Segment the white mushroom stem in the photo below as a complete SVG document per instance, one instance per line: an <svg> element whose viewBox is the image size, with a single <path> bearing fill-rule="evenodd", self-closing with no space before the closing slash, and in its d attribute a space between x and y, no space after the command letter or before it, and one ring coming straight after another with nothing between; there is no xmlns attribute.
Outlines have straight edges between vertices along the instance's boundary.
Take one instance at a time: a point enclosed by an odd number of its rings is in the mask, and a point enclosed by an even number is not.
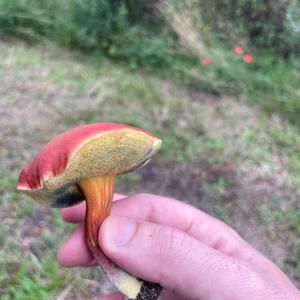
<svg viewBox="0 0 300 300"><path fill-rule="evenodd" d="M115 185L115 175L108 175L106 176L101 176L88 178L80 181L79 185L83 192L86 200L86 215L85 219L86 225L85 231L88 248L93 257L97 259L99 265L116 288L130 299L136 299L142 287L142 282L119 268L106 257L101 250L98 243L98 231L103 221L109 214L112 205L112 201Z"/></svg>

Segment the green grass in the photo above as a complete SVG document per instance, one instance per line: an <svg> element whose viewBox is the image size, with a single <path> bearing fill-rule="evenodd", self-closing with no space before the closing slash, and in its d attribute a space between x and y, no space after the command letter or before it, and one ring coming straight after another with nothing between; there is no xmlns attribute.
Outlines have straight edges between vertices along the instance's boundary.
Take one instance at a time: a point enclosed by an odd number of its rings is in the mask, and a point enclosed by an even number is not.
<svg viewBox="0 0 300 300"><path fill-rule="evenodd" d="M19 261L17 261L15 256L13 260L11 254L6 256L2 256L1 259L4 263L1 267L1 274L5 274L0 277L0 283L4 288L1 292L3 299L47 299L54 296L57 290L60 290L70 282L72 277L71 273L62 271L61 269L55 261L53 254L46 254L36 263L30 258L25 259L19 256ZM7 274L11 274L8 277Z"/></svg>
<svg viewBox="0 0 300 300"><path fill-rule="evenodd" d="M214 207L214 212L217 217L227 223L229 223L230 217L230 209L227 208L220 204L216 204Z"/></svg>
<svg viewBox="0 0 300 300"><path fill-rule="evenodd" d="M222 44L212 29L220 20L212 17L210 21L203 17L199 8L204 6L195 2L189 6L183 0L183 6L177 12L176 8L171 14L186 17L191 24L189 31L182 33L179 23L168 24L167 20L162 24L161 19L168 18L164 14L160 15L158 10L146 8L146 2L141 0L135 3L134 10L131 1L118 1L113 5L106 1L70 1L66 3L59 1L42 1L38 0L30 1L13 1L1 0L0 5L0 33L39 41L50 40L62 45L66 45L73 48L89 50L90 55L96 60L106 64L103 58L103 52L114 61L122 64L131 70L141 67L164 78L176 79L179 83L191 86L199 90L217 94L230 93L238 96L253 103L257 103L270 113L275 112L279 113L294 124L300 125L298 117L300 113L299 94L300 65L298 57L291 55L285 59L264 47L247 50L253 52L254 58L254 63L248 65L242 62L242 57L233 54L232 49L235 45ZM149 99L159 96L152 87L154 83L148 80L148 76L140 76L135 83L123 79L118 88L129 96L139 97L141 102L145 103L145 108L151 105ZM79 93L86 88L86 74L79 73L73 68L73 72L67 72L63 62L61 62L61 72L53 74L52 78L56 81L65 81L73 77L76 82L76 88ZM272 6L274 14L271 19L253 26L270 26L269 22L277 22L275 10L287 22L278 3ZM198 37L191 48L179 42L183 33L188 40L190 35ZM296 39L291 38L291 34L287 33L283 40L291 40L290 50L292 54L292 44L298 45ZM204 55L212 58L212 65L204 66L201 61ZM265 35L265 40L272 39L270 29L266 27L263 31ZM226 16L219 16L224 19L226 26L230 24ZM147 80L148 92L143 91ZM212 12L214 5L210 5L208 11ZM242 41L248 38L237 35ZM97 71L91 73L102 73Z"/></svg>
<svg viewBox="0 0 300 300"><path fill-rule="evenodd" d="M296 273L295 277L298 279L300 279L300 244L299 244L296 249L295 257L295 261L293 262L296 266Z"/></svg>
<svg viewBox="0 0 300 300"><path fill-rule="evenodd" d="M254 63L248 65L242 62L242 56L236 56L231 49L223 48L220 53L211 53L212 64L207 66L202 65L201 61L195 62L191 65L184 65L175 63L172 67L172 73L179 83L187 84L198 90L205 91L216 94L227 93L237 95L241 98L255 104L258 104L271 114L275 112L280 114L292 123L300 127L300 122L298 117L300 113L300 104L298 100L300 94L299 81L300 77L299 66L299 60L295 57L285 60L277 57L270 53L265 53L261 51L254 52Z"/></svg>
<svg viewBox="0 0 300 300"><path fill-rule="evenodd" d="M139 182L140 182L140 175L136 173L130 173L123 176L118 176L117 181L117 186L122 185L120 186L124 186L124 189L129 189L135 185Z"/></svg>
<svg viewBox="0 0 300 300"><path fill-rule="evenodd" d="M54 298L58 292L64 289L74 278L74 272L62 269L56 261L55 254L55 250L58 246L58 237L62 240L67 237L71 230L71 226L63 224L58 210L51 211L49 215L44 215L45 220L36 220L39 225L34 225L32 221L35 215L39 212L32 200L28 199L16 191L17 176L13 171L8 172L2 167L0 173L0 193L1 197L0 202L1 212L0 235L0 289L1 299L13 300L40 299L47 299ZM55 232L52 232L50 228L55 228Z"/></svg>
<svg viewBox="0 0 300 300"><path fill-rule="evenodd" d="M270 134L274 140L274 141L279 148L281 152L285 155L288 162L288 166L290 173L293 177L294 184L300 188L300 176L299 172L300 168L300 160L298 155L300 147L299 129L297 126L287 123L284 128L272 127L270 129Z"/></svg>
<svg viewBox="0 0 300 300"><path fill-rule="evenodd" d="M272 207L274 208L268 209L271 216L271 220L272 220L279 223L284 224L290 229L295 232L299 235L300 233L300 209L292 209L285 211L277 207Z"/></svg>
<svg viewBox="0 0 300 300"><path fill-rule="evenodd" d="M63 230L59 227L56 233L51 233L46 239L45 235L37 236L34 242L28 241L31 245L31 249L37 249L33 251L27 248L25 240L22 241L11 236L10 232L16 232L20 231L18 220L22 220L19 216L16 220L16 225L13 229L11 225L8 228L8 224L1 225L0 232L1 248L0 257L1 261L0 272L0 284L1 298L6 299L48 299L55 296L57 292L63 289L66 285L70 283L73 277L72 272L62 269L56 261L55 254L51 248L51 238L55 247L57 247L57 240L58 234ZM45 249L49 247L48 251L36 251L41 247ZM31 216L29 212L27 216Z"/></svg>
<svg viewBox="0 0 300 300"><path fill-rule="evenodd" d="M2 158L0 170L0 215L2 222L0 226L0 282L0 295L6 299L53 299L75 280L79 282L74 289L75 294L84 295L83 281L92 276L97 282L99 274L91 275L89 273L63 269L56 263L55 252L59 245L74 228L63 223L58 210L49 210L42 208L15 190L19 170L45 142L58 133L84 123L111 121L131 124L149 130L164 140L162 148L155 162L165 176L178 176L182 167L185 173L182 179L197 183L186 192L193 192L194 204L201 203L202 193L210 212L231 225L241 214L240 231L247 225L244 215L249 216L247 201L254 202L258 209L252 214L262 216L270 221L272 234L278 224L286 225L286 233L296 243L299 236L299 211L290 195L295 195L295 190L298 186L300 158L297 154L300 144L300 135L297 127L279 113L271 115L264 110L258 100L256 106L245 100L239 100L228 95L220 97L205 93L199 93L200 86L191 87L191 81L179 82L170 75L167 79L164 74L142 70L134 70L129 66L117 64L101 56L84 56L78 52L68 52L49 44L30 47L21 42L1 43L0 76L3 80L3 102L9 113L2 121L3 129L0 134L0 153ZM267 184L274 181L269 199L275 206L260 207L260 198L252 192L258 183ZM134 173L120 178L118 185L129 191L137 185L143 186L142 177ZM234 75L234 63L230 68L232 83L247 79L246 74L257 74L253 67L234 61L243 70ZM208 66L208 72L215 72L214 66ZM230 193L231 189L236 189L238 194ZM266 95L270 97L271 90L266 90ZM255 226L268 226L263 222ZM282 85L289 85L282 79ZM161 182L153 182L159 187ZM253 85L250 80L249 91ZM241 82L239 88L246 83ZM263 92L263 86L258 92ZM183 196L186 191L180 191Z"/></svg>

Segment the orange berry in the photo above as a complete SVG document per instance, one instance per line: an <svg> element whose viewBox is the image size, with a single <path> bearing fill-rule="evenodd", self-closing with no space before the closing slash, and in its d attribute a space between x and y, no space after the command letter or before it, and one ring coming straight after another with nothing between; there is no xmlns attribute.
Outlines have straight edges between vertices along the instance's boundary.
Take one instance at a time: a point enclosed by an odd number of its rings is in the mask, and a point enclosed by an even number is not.
<svg viewBox="0 0 300 300"><path fill-rule="evenodd" d="M248 55L244 55L243 57L243 61L248 64L252 63L254 60L253 56L249 54Z"/></svg>
<svg viewBox="0 0 300 300"><path fill-rule="evenodd" d="M210 65L212 63L211 59L207 57L208 58L204 58L202 62L204 65Z"/></svg>
<svg viewBox="0 0 300 300"><path fill-rule="evenodd" d="M234 50L235 53L239 55L240 55L244 54L244 49L241 47L235 47Z"/></svg>

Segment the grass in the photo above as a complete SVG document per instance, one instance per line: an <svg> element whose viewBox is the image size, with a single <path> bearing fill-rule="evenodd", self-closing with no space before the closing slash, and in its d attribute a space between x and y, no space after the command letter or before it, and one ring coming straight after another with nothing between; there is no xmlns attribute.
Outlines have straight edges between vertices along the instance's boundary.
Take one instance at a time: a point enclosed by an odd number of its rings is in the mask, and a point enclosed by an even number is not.
<svg viewBox="0 0 300 300"><path fill-rule="evenodd" d="M131 1L118 1L112 4L104 0L94 1L69 1L65 3L58 1L50 1L42 2L38 0L31 1L21 0L15 1L1 0L0 5L0 33L36 41L50 40L62 45L88 51L99 64L99 55L104 65L103 53L117 62L123 63L127 69L132 70L142 67L165 78L176 78L178 82L192 86L201 91L219 94L229 93L234 94L252 103L257 103L270 113L277 112L299 127L300 106L299 101L299 59L294 55L298 53L299 42L296 37L297 31L292 30L289 18L295 17L291 12L297 4L287 3L282 6L278 3L272 5L271 13L263 23L261 18L248 20L249 15L261 16L265 6L249 6L251 13L243 14L244 2L236 4L235 18L228 17L229 11L225 9L224 14L214 15L218 4L205 5L200 1L164 1L148 8L146 1L137 1L134 6ZM144 80L148 80L148 76L141 76L136 80L140 83L131 88L131 82L123 79L118 87L128 95L138 96L143 103L151 103L144 97L152 98L156 90L149 88L148 93L143 92ZM228 41L237 40L244 46L246 52L254 55L254 64L245 64L240 56L234 55L232 49L238 45L220 43L220 36ZM76 85L78 92L85 89L86 81L83 74L77 74ZM54 80L66 80L75 73L63 71L52 75ZM253 28L258 28L265 34L264 38L249 40ZM286 31L283 37L277 30L278 22L283 22ZM202 61L206 56L212 59L212 65L203 65ZM266 45L272 44L277 50L277 57ZM223 21L223 32L215 32L211 29L220 27ZM275 37L285 42L275 44L271 42ZM290 53L289 58L281 58L286 56L283 52ZM252 48L251 42L261 47ZM299 25L295 19L294 27ZM207 13L214 14L210 18ZM200 11L205 6L205 12ZM146 83L150 87L152 82Z"/></svg>
<svg viewBox="0 0 300 300"><path fill-rule="evenodd" d="M290 122L298 127L300 126L299 119L300 107L299 100L300 91L298 82L300 77L298 59L294 57L286 60L276 57L270 53L259 51L253 53L254 59L254 63L250 64L245 64L240 56L233 53L232 49L224 48L218 52L213 49L206 48L207 56L211 57L212 61L211 65L203 65L201 59L191 65L174 64L171 72L176 79L177 76L177 82L190 85L194 89L214 94L230 94L237 95L245 101L259 105L269 113L278 113ZM195 49L191 49L192 55Z"/></svg>
<svg viewBox="0 0 300 300"><path fill-rule="evenodd" d="M300 141L298 133L299 131L297 127L288 123L285 127L284 131L280 130L275 127L270 127L270 133L276 144L279 148L281 152L285 154L288 160L288 164L289 170L293 177L294 184L298 187L300 187L300 178L299 174L300 166L299 156L297 155L300 145Z"/></svg>
<svg viewBox="0 0 300 300"><path fill-rule="evenodd" d="M236 39L240 39L239 44L243 46L245 53L252 54L254 58L254 62L250 64L243 63L243 55L237 55L233 52L233 48L239 45L235 44L225 46L216 38L216 34L204 20L199 11L199 5L185 1L178 5L180 9L176 9L173 1L166 1L159 4L158 7L167 24L173 29L186 53L192 59L188 61L174 60L166 72L167 76L175 77L178 83L188 84L197 90L217 94L233 94L250 103L258 104L269 113L277 113L299 128L299 121L300 105L298 100L300 95L299 82L300 75L299 68L299 59L293 55L284 59L265 47L260 49L251 48L251 42L247 43L236 32ZM211 59L211 64L207 65L203 64L203 60L207 57ZM212 23L220 21L218 14ZM261 30L267 24L261 23ZM214 5L207 6L207 11ZM277 8L276 3L272 8Z"/></svg>
<svg viewBox="0 0 300 300"><path fill-rule="evenodd" d="M219 204L216 204L214 208L214 212L217 217L227 223L229 222L230 218L230 210L227 208Z"/></svg>
<svg viewBox="0 0 300 300"><path fill-rule="evenodd" d="M0 269L0 287L1 299L16 299L20 300L31 299L53 299L70 284L76 280L76 288L73 287L74 293L80 293L85 294L81 290L84 285L84 278L89 278L93 279L93 275L88 272L84 272L62 269L56 261L56 250L58 246L57 241L65 239L71 231L73 227L63 223L58 210L42 209L16 191L17 175L13 172L5 173L2 167L0 185L0 189L1 199L0 203L1 209L0 240L0 258L1 262ZM100 277L98 273L94 276Z"/></svg>
<svg viewBox="0 0 300 300"><path fill-rule="evenodd" d="M17 41L0 43L0 77L4 79L0 87L1 100L0 107L4 114L0 121L0 154L2 159L0 169L0 231L0 291L2 299L54 299L64 292L72 299L81 298L90 299L99 294L101 289L97 282L101 276L96 272L62 269L55 261L55 252L62 240L66 238L74 227L63 224L58 210L51 211L32 202L16 192L15 187L19 170L36 152L39 148L53 136L69 128L85 123L104 121L123 122L150 130L164 140L163 148L157 158L140 172L131 174L120 179L117 186L124 193L144 190L180 198L222 219L236 229L250 242L281 266L291 278L297 278L297 267L289 268L285 262L291 248L296 250L299 245L299 210L295 201L298 191L300 157L296 155L300 139L299 128L275 110L271 114L266 112L260 101L255 104L226 95L216 95L200 92L189 84L178 83L174 78L163 78L160 74L148 72L117 64L101 56L84 56L77 52L66 51L48 43L32 47ZM288 245L284 250L281 245L288 237ZM98 289L90 287L91 281ZM253 67L241 65L244 69ZM245 74L239 80L246 80ZM270 97L268 89L265 97ZM276 234L282 227L281 234Z"/></svg>
<svg viewBox="0 0 300 300"><path fill-rule="evenodd" d="M164 143L156 160L140 171L120 178L117 185L121 192L147 191L177 197L218 217L233 227L246 239L280 266L300 287L299 247L300 243L299 206L297 202L300 186L300 158L298 154L300 145L299 62L295 56L285 59L279 58L265 50L253 51L254 63L246 64L232 50L215 39L214 35L198 16L187 11L191 8L185 0L181 10L175 10L170 6L159 8L166 27L161 34L149 34L146 27L128 26L126 8L117 9L118 23L107 22L107 1L97 1L97 9L92 9L88 2L74 1L64 5L55 1L47 6L36 0L29 7L24 0L11 4L11 1L1 1L0 32L39 42L33 48L22 42L8 40L0 44L1 111L0 154L0 233L0 299L55 299L61 296L74 299L98 297L102 289L97 282L101 276L97 271L65 270L55 262L55 253L58 245L74 228L62 223L58 209L51 211L31 202L15 190L19 170L45 142L60 132L84 123L107 121L126 123L147 129L163 139ZM102 49L88 55L59 48L48 42L44 38L71 47L78 44L81 49ZM210 57L213 64L203 65L203 57ZM290 256L290 248L294 254L292 266L286 262ZM58 9L69 13L62 15L56 13ZM95 11L106 13L100 17L95 15ZM83 26L89 34L89 39L82 31ZM114 32L121 23L121 32ZM100 26L93 21L107 23ZM99 33L103 42L99 45ZM76 18L79 11L81 19ZM190 16L198 17L192 21Z"/></svg>
<svg viewBox="0 0 300 300"><path fill-rule="evenodd" d="M2 261L5 262L2 266L2 274L6 274L0 280L1 284L5 287L2 291L2 295L4 295L4 299L45 299L55 295L55 291L62 289L71 281L71 273L62 272L55 260L55 256L48 254L36 263L34 265L32 259L19 258L21 263L16 264L14 258L12 261L11 253L10 255L1 257ZM7 272L11 272L12 276L7 276Z"/></svg>
<svg viewBox="0 0 300 300"><path fill-rule="evenodd" d="M295 208L286 210L281 208L277 206L272 206L270 207L266 207L261 209L262 215L267 221L276 222L280 224L285 224L285 226L293 231L297 234L300 234L300 208Z"/></svg>
<svg viewBox="0 0 300 300"><path fill-rule="evenodd" d="M55 254L53 251L43 252L39 250L42 248L47 249L47 247L56 246L56 238L64 232L60 217L52 214L52 221L48 220L49 223L57 223L58 227L55 236L49 232L40 219L35 221L40 224L35 228L29 219L36 211L33 206L33 203L22 197L16 191L17 176L7 176L7 173L1 172L0 189L0 193L2 194L0 203L2 212L1 211L2 222L0 228L0 257L1 263L0 270L1 274L0 279L0 291L2 299L45 299L54 296L56 291L63 288L70 282L72 277L70 272L62 270L55 261ZM35 235L34 239L31 235Z"/></svg>

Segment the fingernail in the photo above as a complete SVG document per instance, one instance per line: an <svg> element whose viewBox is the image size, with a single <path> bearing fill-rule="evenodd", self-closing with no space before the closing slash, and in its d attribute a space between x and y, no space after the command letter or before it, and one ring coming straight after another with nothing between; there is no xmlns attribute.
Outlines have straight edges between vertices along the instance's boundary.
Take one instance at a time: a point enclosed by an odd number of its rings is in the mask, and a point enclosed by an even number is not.
<svg viewBox="0 0 300 300"><path fill-rule="evenodd" d="M133 220L128 218L117 216L108 216L110 217L106 218L102 226L101 227L101 232L103 240L102 240L107 246L116 247L125 246L132 238L135 232L136 228L136 222Z"/></svg>

